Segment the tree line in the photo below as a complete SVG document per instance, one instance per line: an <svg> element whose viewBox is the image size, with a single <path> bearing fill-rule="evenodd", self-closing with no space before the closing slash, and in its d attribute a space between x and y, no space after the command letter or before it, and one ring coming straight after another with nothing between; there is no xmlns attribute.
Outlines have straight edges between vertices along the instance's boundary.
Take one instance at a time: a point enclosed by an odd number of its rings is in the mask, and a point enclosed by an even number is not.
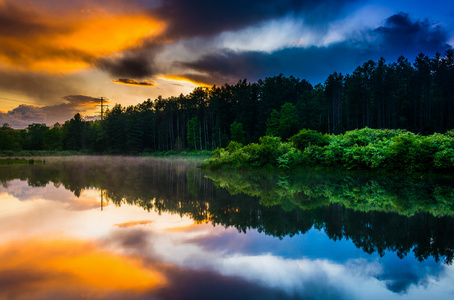
<svg viewBox="0 0 454 300"><path fill-rule="evenodd" d="M402 55L396 62L387 63L383 57L378 61L369 60L356 68L352 74L333 73L328 76L325 82L314 86L304 79L279 75L265 78L253 83L244 79L233 85L213 86L209 88L197 87L189 94L176 97L149 99L137 105L125 107L117 104L107 111L103 120L86 121L77 113L71 120L49 127L44 124L32 124L22 130L15 130L5 123L0 129L0 150L69 150L99 153L131 153L192 150L211 150L227 146L231 140L245 144L258 141L264 135L276 136L286 140L302 129L310 129L325 133L341 133L351 130L366 127L380 129L403 129L425 135L437 132L443 133L454 127L454 50L450 49L442 55L438 53L432 58L420 53L412 63Z"/></svg>

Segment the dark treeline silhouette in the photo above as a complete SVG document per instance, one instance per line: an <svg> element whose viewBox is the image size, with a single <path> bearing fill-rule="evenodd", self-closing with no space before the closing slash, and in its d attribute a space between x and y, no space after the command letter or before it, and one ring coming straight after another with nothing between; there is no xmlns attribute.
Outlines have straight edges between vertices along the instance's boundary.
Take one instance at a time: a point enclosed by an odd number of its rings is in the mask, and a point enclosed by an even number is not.
<svg viewBox="0 0 454 300"><path fill-rule="evenodd" d="M416 178L403 182L404 188L399 189L396 178L366 177L350 177L319 174L307 174L297 178L261 176L253 173L249 176L233 173L228 176L213 173L209 175L214 181L205 177L201 170L196 168L197 162L190 163L180 160L167 160L151 158L113 157L79 157L49 160L45 164L1 166L0 183L6 188L15 179L27 180L28 185L36 187L51 185L63 186L79 197L85 189L96 188L103 195L104 205L137 205L149 211L164 212L187 216L198 222L208 222L228 227L234 227L242 233L252 229L280 238L305 233L312 228L323 230L329 238L334 240L349 239L359 248L368 253L378 253L384 256L386 251L395 252L400 258L413 253L418 260L422 261L432 257L450 264L453 260L454 248L454 223L452 203L453 183L445 180L435 181Z"/></svg>
<svg viewBox="0 0 454 300"><path fill-rule="evenodd" d="M26 130L14 130L6 123L0 129L0 150L70 150L100 153L132 153L177 150L212 150L218 147L225 147L232 140L244 143L257 142L261 136L271 135L289 138L303 128L316 130L325 133L342 133L348 130L367 127L371 128L406 129L412 132L423 134L441 133L454 128L454 50L448 49L443 56L437 53L432 59L421 53L415 59L413 64L402 56L396 62L388 63L382 58L377 62L371 60L357 67L352 74L344 75L336 72L328 76L324 83L313 86L307 81L281 75L266 78L254 84L242 79L235 85L214 86L210 88L198 87L189 94L176 97L150 99L134 106L123 107L118 103L106 112L104 120L85 122L79 113L62 125L56 124L50 128L43 124L30 124Z"/></svg>

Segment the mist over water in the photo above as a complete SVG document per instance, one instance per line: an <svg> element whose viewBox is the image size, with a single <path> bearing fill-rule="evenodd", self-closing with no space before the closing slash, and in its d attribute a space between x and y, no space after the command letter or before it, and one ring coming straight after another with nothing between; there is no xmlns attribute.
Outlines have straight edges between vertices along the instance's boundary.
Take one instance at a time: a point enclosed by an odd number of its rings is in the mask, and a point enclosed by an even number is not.
<svg viewBox="0 0 454 300"><path fill-rule="evenodd" d="M46 158L46 164L0 166L0 299L77 299L83 296L98 299L183 299L205 298L226 299L291 299L298 298L321 299L332 298L409 299L446 298L453 293L454 273L452 266L454 243L453 195L454 189L450 180L445 178L401 178L382 176L313 173L297 174L208 173L198 168L203 159L89 156L77 157Z"/></svg>

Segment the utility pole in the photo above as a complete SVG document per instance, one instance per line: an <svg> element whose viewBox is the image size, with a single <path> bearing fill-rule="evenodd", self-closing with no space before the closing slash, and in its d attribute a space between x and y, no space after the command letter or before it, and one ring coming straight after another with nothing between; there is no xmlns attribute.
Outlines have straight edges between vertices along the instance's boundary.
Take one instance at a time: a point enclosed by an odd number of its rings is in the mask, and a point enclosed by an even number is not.
<svg viewBox="0 0 454 300"><path fill-rule="evenodd" d="M104 99L102 96L101 98L101 120L103 120L103 114L104 112L103 107L104 109L103 104Z"/></svg>
<svg viewBox="0 0 454 300"><path fill-rule="evenodd" d="M108 107L108 105L104 105L104 102L107 102L108 103L107 99L106 99L103 97L101 97L100 100L100 105L97 106L100 106L100 117L102 121L104 118L104 111L105 107Z"/></svg>
<svg viewBox="0 0 454 300"><path fill-rule="evenodd" d="M101 199L100 203L101 201L101 211L103 211L103 189L101 189L100 193Z"/></svg>

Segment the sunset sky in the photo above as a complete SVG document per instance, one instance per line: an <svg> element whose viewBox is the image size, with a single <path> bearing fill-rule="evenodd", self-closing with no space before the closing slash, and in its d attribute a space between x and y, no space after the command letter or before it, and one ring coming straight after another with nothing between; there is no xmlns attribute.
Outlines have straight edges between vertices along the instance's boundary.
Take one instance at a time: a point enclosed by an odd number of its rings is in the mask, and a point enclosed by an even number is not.
<svg viewBox="0 0 454 300"><path fill-rule="evenodd" d="M218 1L196 0L84 0L62 1L38 0L0 0L0 124L8 123L15 128L23 128L32 123L45 123L49 126L69 119L79 112L89 119L97 114L100 97L107 98L111 106L118 102L124 106L139 104L149 98L176 96L189 93L195 86L233 84L244 78L253 81L281 73L309 80L312 84L323 83L328 75L334 72L351 73L357 66L370 59L377 60L381 57L392 63L402 54L412 62L418 53L422 52L432 57L437 51L443 54L445 50L454 46L454 6L451 0L418 1L394 0L385 1L325 0L318 1L300 0L240 0Z"/></svg>

